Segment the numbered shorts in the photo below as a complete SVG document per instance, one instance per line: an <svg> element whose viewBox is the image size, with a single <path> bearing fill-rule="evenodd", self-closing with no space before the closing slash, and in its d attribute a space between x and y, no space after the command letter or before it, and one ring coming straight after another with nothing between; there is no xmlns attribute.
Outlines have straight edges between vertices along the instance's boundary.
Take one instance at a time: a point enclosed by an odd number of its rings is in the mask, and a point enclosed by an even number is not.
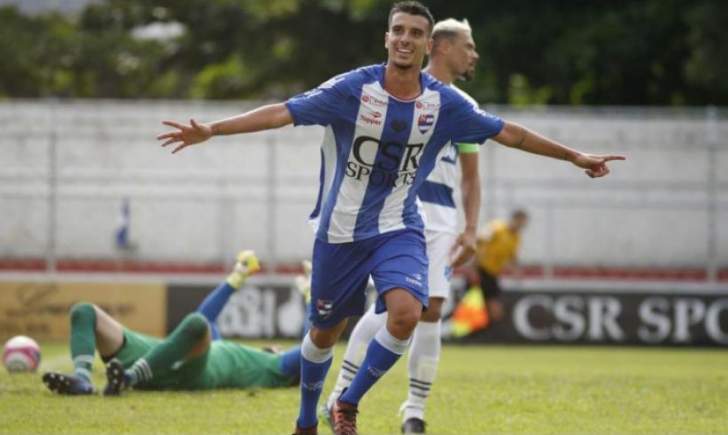
<svg viewBox="0 0 728 435"><path fill-rule="evenodd" d="M427 248L427 254L429 262L428 274L429 280L429 297L449 298L450 293L450 281L452 277L452 269L450 266L450 252L457 239L457 235L445 232L435 231L426 231L425 233Z"/></svg>
<svg viewBox="0 0 728 435"><path fill-rule="evenodd" d="M407 229L382 234L368 239L347 243L333 244L316 240L314 246L313 259L310 318L313 325L324 329L334 326L344 319L351 316L363 314L366 302L365 293L369 276L373 279L377 293L376 312L380 313L386 310L383 297L386 292L395 288L402 288L410 292L426 308L428 303L428 262L424 235L418 231Z"/></svg>

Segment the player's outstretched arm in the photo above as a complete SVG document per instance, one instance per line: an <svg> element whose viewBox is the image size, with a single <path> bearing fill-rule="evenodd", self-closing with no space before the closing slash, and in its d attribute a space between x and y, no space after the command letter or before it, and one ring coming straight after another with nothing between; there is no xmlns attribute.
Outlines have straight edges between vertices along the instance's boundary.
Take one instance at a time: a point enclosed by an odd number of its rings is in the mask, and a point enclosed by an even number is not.
<svg viewBox="0 0 728 435"><path fill-rule="evenodd" d="M480 177L478 167L479 154L476 152L465 152L461 151L459 159L462 173L461 184L463 211L465 220L465 227L462 233L458 237L451 251L451 256L455 255L451 263L451 267L458 267L463 265L469 261L475 253L476 249L477 232L479 216L481 193ZM478 147L481 145L473 145L472 146Z"/></svg>
<svg viewBox="0 0 728 435"><path fill-rule="evenodd" d="M520 149L532 153L568 161L583 169L588 176L593 178L605 176L610 172L606 162L617 160L625 160L626 157L619 155L607 155L585 154L565 146L557 142L540 135L518 124L506 121L500 133L492 138L496 141L507 146Z"/></svg>
<svg viewBox="0 0 728 435"><path fill-rule="evenodd" d="M234 117L208 123L197 123L194 119L190 119L190 124L186 125L171 121L162 121L163 124L174 128L176 130L156 136L158 140L163 141L162 148L171 145L175 146L173 154L191 145L203 142L215 135L228 135L240 133L247 133L283 127L293 122L293 118L284 103L278 103L261 107Z"/></svg>

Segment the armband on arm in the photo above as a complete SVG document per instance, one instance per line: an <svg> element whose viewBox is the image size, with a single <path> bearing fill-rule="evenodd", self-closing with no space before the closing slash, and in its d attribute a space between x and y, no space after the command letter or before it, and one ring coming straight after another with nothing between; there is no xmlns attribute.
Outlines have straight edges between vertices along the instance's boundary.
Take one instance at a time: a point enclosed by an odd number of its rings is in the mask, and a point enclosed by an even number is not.
<svg viewBox="0 0 728 435"><path fill-rule="evenodd" d="M458 143L457 145L459 153L463 154L470 153L478 153L480 149L480 145L479 144L469 143Z"/></svg>

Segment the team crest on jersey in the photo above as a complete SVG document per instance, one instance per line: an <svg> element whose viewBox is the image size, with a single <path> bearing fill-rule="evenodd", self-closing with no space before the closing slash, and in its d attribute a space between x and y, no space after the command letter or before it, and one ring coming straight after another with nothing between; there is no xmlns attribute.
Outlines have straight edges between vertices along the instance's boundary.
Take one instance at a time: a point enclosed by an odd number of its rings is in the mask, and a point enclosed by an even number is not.
<svg viewBox="0 0 728 435"><path fill-rule="evenodd" d="M427 133L433 125L435 117L432 113L422 113L418 118L418 127L421 134Z"/></svg>

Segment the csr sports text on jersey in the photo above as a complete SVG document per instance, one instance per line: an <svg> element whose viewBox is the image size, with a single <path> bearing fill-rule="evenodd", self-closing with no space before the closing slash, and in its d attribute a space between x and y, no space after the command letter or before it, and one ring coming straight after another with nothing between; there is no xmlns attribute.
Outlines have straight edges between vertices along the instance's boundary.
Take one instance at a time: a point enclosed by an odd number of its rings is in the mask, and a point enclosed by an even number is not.
<svg viewBox="0 0 728 435"><path fill-rule="evenodd" d="M417 200L417 192L435 165L439 153L448 143L481 143L500 132L503 126L503 120L479 109L454 89L438 81L425 72L420 74L421 94L413 100L403 101L392 96L383 88L385 65L375 65L357 69L334 77L317 88L288 100L286 104L296 125L320 125L326 127L321 153L320 187L316 206L311 215L317 229L316 238L329 243L344 243L366 239L383 233L408 228L424 231L424 219Z"/></svg>

